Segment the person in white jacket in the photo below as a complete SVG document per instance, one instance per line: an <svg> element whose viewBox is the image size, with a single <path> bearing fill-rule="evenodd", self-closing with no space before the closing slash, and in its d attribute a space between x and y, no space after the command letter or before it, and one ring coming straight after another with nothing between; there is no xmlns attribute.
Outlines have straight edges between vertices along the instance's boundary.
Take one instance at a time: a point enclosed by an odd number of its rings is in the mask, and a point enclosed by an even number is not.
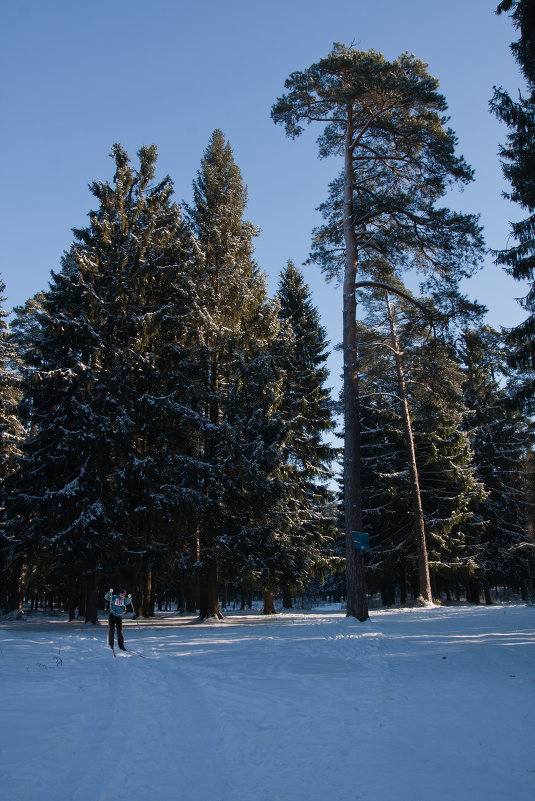
<svg viewBox="0 0 535 801"><path fill-rule="evenodd" d="M109 642L110 648L114 649L114 636L115 628L117 631L117 639L120 650L127 650L124 644L123 625L123 617L126 612L126 608L130 605L133 609L131 594L126 597L126 590L122 589L119 591L119 595L113 595L113 590L111 587L104 597L110 603L109 616Z"/></svg>

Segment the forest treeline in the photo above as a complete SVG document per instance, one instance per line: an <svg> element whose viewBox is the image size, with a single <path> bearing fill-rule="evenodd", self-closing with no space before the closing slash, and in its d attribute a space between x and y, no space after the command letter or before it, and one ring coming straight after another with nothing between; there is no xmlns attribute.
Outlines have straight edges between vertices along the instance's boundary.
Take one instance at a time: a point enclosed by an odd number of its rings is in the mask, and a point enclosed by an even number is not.
<svg viewBox="0 0 535 801"><path fill-rule="evenodd" d="M491 601L491 587L506 587L532 598L535 573L533 427L527 378L533 365L518 355L527 333L498 331L485 324L485 308L463 295L460 282L477 269L484 246L477 218L436 206L450 184L472 180L471 170L454 152L455 141L444 120L445 102L420 61L404 55L392 65L376 52L363 53L337 44L327 58L287 80L288 94L278 100L271 115L294 137L315 102L313 119L326 121L319 152L344 156L344 172L332 182L328 199L320 208L326 223L315 231L310 259L347 287L348 264L352 274L350 339L344 339L344 386L340 399L331 396L326 365L329 343L302 271L290 262L281 271L277 293L269 298L265 277L254 256L255 226L245 219L246 190L228 140L216 129L202 157L190 204L174 202L172 178L156 181L157 147L141 147L135 168L119 143L113 146L114 179L89 185L96 204L86 228L74 229L74 238L48 288L0 319L1 530L0 601L5 611L44 599L94 622L108 586L127 585L133 592L136 614L149 616L171 597L201 618L218 617L227 598L263 592L265 613L274 612L274 597L281 593L287 606L297 591L343 599L347 594L348 543L356 526L369 534L370 550L355 556L360 591L381 593L383 602L460 598ZM359 517L348 517L348 496L359 509ZM407 276L423 272L417 292ZM373 121L359 127L374 102ZM336 490L339 460L345 467ZM358 571L364 564L366 587Z"/></svg>
<svg viewBox="0 0 535 801"><path fill-rule="evenodd" d="M102 590L122 582L133 588L137 613L152 614L156 593L180 587L187 607L207 616L219 613L219 583L276 591L279 586L296 586L337 561L328 548L333 528L329 488L334 450L322 437L335 426L327 380L325 334L300 272L290 263L282 273L276 299L268 299L264 275L253 259L254 226L243 218L247 192L223 133L214 131L194 183L192 206L181 209L172 199L171 178L155 183L156 147L140 149L138 168L133 168L122 146L113 147L114 181L91 184L96 203L86 228L75 230L73 242L48 288L17 309L4 338L3 400L5 412L3 498L3 603L9 607L35 592L51 591L73 610L81 605L88 619L94 619Z"/></svg>

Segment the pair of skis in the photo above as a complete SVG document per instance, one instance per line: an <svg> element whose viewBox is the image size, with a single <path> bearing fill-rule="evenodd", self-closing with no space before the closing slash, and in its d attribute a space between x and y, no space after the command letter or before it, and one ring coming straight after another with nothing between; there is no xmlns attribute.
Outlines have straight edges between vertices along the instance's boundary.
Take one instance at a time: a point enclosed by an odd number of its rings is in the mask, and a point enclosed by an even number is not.
<svg viewBox="0 0 535 801"><path fill-rule="evenodd" d="M124 648L123 650L126 652L138 657L139 658L144 658L144 656L137 652L129 649ZM112 647L112 650L115 658L117 655L115 651L115 647Z"/></svg>

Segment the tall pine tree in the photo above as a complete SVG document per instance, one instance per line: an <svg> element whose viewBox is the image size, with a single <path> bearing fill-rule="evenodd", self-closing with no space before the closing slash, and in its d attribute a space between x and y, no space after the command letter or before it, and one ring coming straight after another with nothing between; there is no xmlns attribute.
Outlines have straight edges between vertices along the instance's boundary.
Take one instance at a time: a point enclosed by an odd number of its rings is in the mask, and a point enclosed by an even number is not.
<svg viewBox="0 0 535 801"><path fill-rule="evenodd" d="M467 524L474 517L474 506L481 496L481 486L475 479L469 437L462 430L465 411L460 390L462 376L453 350L441 340L432 337L427 323L413 305L401 299L394 301L377 298L373 304L369 298L364 303L369 308L368 327L362 330L361 360L365 389L363 393L363 468L364 514L372 535L371 563L375 570L383 566L383 594L392 604L394 579L404 588L406 577L414 588L422 583L413 581L413 569L418 555L418 573L422 566L420 537L423 541L430 578L435 584L434 591L440 589L440 579L446 582L470 565ZM421 516L413 541L408 536L410 517L415 520Z"/></svg>
<svg viewBox="0 0 535 801"><path fill-rule="evenodd" d="M387 258L400 270L409 263L418 268L425 267L441 273L461 275L481 244L478 227L474 218L435 207L451 182L468 182L472 173L463 160L455 155L455 135L444 126L445 99L437 93L437 81L427 73L426 65L407 53L390 63L376 51L362 52L337 43L327 57L301 72L294 72L286 81L287 92L272 108L273 121L284 124L288 136L300 135L303 123L321 122L325 124L319 140L319 156L337 155L343 162L343 174L332 183L330 197L322 208L327 224L315 232L313 259L324 267L329 275L343 279L344 419L344 490L348 591L347 613L363 621L368 617L363 560L353 547L352 530L362 530L358 367L356 333L356 289L376 257Z"/></svg>

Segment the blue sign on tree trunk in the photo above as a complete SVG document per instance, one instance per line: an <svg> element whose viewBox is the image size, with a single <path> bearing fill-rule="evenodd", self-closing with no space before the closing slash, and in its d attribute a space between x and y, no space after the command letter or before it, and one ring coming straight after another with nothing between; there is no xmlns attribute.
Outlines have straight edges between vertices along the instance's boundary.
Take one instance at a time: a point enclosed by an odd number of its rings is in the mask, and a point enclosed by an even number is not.
<svg viewBox="0 0 535 801"><path fill-rule="evenodd" d="M366 533L353 531L352 534L354 547L362 553L370 550L369 536L370 535Z"/></svg>

